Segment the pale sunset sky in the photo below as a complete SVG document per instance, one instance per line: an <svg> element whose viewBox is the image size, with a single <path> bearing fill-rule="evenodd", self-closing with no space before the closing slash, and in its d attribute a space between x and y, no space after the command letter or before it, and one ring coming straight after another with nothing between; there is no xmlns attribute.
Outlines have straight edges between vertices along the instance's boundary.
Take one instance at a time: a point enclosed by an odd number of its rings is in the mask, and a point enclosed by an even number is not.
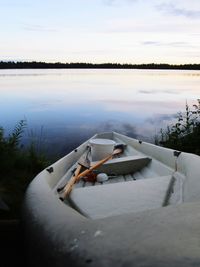
<svg viewBox="0 0 200 267"><path fill-rule="evenodd" d="M119 63L164 63L177 64L200 63L200 0L0 0L0 34L1 38L0 45L0 60L35 61L58 62L81 62L102 63L106 62Z"/></svg>

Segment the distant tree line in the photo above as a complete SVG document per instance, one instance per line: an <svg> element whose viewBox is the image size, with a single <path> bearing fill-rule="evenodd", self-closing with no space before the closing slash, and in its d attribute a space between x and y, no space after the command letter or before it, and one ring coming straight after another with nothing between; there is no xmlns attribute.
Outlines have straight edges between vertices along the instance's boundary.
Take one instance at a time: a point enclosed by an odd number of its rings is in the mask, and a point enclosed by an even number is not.
<svg viewBox="0 0 200 267"><path fill-rule="evenodd" d="M58 62L54 63L38 62L34 61L30 62L6 61L0 61L0 69L60 69L66 69L71 68L78 69L82 68L89 69L164 69L185 70L200 70L200 64L184 64L180 65L162 64L157 64L153 63L147 64L131 64L109 63L103 63L99 64L87 63L62 63Z"/></svg>

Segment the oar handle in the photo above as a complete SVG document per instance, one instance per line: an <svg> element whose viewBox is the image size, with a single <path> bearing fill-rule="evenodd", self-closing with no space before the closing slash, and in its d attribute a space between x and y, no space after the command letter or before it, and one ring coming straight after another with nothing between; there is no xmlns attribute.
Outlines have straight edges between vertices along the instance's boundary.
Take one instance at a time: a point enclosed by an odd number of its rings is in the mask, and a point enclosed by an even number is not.
<svg viewBox="0 0 200 267"><path fill-rule="evenodd" d="M64 187L62 196L59 198L63 201L67 196L68 195L69 195L72 189L74 184L77 182L79 173L80 173L82 166L80 165L79 164L74 174L70 179L66 186Z"/></svg>

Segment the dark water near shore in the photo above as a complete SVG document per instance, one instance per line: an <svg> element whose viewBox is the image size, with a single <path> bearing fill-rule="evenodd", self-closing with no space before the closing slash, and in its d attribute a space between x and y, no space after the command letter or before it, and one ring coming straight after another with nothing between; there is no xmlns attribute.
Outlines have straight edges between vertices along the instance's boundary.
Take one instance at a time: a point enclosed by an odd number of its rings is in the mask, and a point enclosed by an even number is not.
<svg viewBox="0 0 200 267"><path fill-rule="evenodd" d="M66 153L79 144L97 132L108 131L115 131L148 141L152 141L156 133L174 120L176 113L184 110L186 100L191 106L200 95L200 71L149 70L101 70L85 69L75 70L71 69L63 70L58 69L56 70L0 70L0 125L4 127L8 134L20 119L26 119L28 126L24 139L24 143L34 139L39 139L38 143L45 144L47 148L55 153Z"/></svg>

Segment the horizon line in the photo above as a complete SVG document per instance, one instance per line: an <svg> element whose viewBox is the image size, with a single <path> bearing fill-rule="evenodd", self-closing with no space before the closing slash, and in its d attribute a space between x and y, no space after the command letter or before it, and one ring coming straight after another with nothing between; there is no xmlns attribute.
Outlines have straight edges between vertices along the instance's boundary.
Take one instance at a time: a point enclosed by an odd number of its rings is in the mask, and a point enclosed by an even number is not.
<svg viewBox="0 0 200 267"><path fill-rule="evenodd" d="M103 69L107 68L114 69L137 69L135 68L144 69L175 69L196 70L200 70L200 63L192 63L180 64L158 63L142 63L138 64L128 63L98 63L76 62L64 62L66 63L60 62L56 62L34 61L20 61L14 60L4 61L0 60L0 69L25 69L38 68L36 69L43 68L76 68L99 68Z"/></svg>

